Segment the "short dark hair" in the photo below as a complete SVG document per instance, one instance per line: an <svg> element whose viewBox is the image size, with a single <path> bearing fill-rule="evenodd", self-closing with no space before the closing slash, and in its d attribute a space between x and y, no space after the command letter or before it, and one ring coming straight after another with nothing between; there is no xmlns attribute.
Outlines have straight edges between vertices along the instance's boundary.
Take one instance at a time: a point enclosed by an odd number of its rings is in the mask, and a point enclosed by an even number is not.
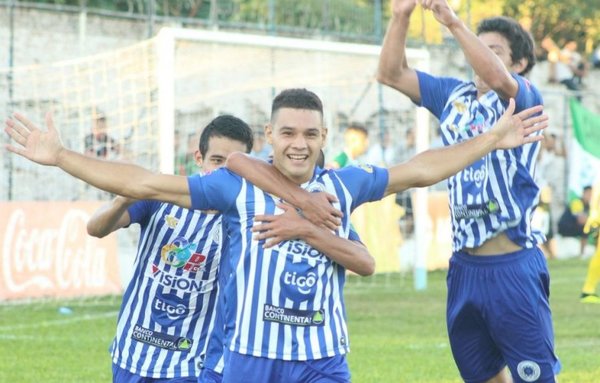
<svg viewBox="0 0 600 383"><path fill-rule="evenodd" d="M320 168L324 168L325 164L325 155L323 150L321 148L316 164L316 166Z"/></svg>
<svg viewBox="0 0 600 383"><path fill-rule="evenodd" d="M271 117L271 122L279 109L284 108L314 110L318 111L323 116L323 106L321 100L315 93L303 88L293 88L284 90L277 95L272 102Z"/></svg>
<svg viewBox="0 0 600 383"><path fill-rule="evenodd" d="M364 124L354 121L347 125L346 131L347 130L354 130L362 132L365 136L368 136L368 130Z"/></svg>
<svg viewBox="0 0 600 383"><path fill-rule="evenodd" d="M202 131L199 142L199 150L203 157L205 157L208 150L209 141L211 137L223 137L238 141L246 145L246 153L248 153L252 150L253 144L253 131L243 120L231 115L221 115L212 120Z"/></svg>
<svg viewBox="0 0 600 383"><path fill-rule="evenodd" d="M515 63L524 58L529 62L526 67L521 71L520 75L525 75L532 69L536 62L535 53L535 47L533 39L530 33L523 28L517 21L509 17L501 16L483 19L478 26L477 31L477 35L488 32L492 32L499 33L507 39L511 50L511 60Z"/></svg>

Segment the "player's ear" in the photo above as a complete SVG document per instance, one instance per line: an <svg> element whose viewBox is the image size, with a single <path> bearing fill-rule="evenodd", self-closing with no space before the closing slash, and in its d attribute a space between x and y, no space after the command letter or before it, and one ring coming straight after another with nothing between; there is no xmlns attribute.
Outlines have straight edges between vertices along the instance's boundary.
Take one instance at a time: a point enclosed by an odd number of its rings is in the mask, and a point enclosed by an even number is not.
<svg viewBox="0 0 600 383"><path fill-rule="evenodd" d="M273 128L271 123L267 123L264 128L264 132L266 141L269 145L272 145Z"/></svg>
<svg viewBox="0 0 600 383"><path fill-rule="evenodd" d="M519 60L515 62L512 63L511 68L515 73L519 74L523 72L524 71L528 64L528 59L527 59L523 57Z"/></svg>
<svg viewBox="0 0 600 383"><path fill-rule="evenodd" d="M203 158L201 153L200 150L197 149L194 153L194 158L195 162L198 167L201 167L203 162Z"/></svg>

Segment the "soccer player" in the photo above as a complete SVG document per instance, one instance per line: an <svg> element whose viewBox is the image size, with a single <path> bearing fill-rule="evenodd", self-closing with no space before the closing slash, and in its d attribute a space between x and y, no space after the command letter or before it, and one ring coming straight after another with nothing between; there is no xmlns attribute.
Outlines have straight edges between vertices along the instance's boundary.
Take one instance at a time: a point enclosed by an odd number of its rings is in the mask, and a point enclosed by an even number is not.
<svg viewBox="0 0 600 383"><path fill-rule="evenodd" d="M592 257L589 262L585 280L580 297L580 302L585 303L591 303L600 304L600 298L596 292L596 288L600 280L600 238L597 233L600 229L600 182L596 182L592 190L592 194L590 206L590 213L584 228L584 233L595 239L596 243L596 249Z"/></svg>
<svg viewBox="0 0 600 383"><path fill-rule="evenodd" d="M539 143L508 150L497 150L483 156L448 180L453 233L453 249L448 276L447 324L452 352L464 381L507 382L511 379L504 366L509 368L514 380L520 382L551 382L561 365L554 353L554 338L549 300L549 275L543 254L537 245L545 240L543 234L531 228L531 219L539 198L539 190L534 180L535 161L539 150ZM471 32L452 10L446 0L420 0L423 8L431 11L436 19L452 33L475 72L474 82L445 77L437 77L408 67L405 48L410 17L416 5L417 0L391 0L392 15L384 40L379 63L378 80L408 96L416 104L426 108L439 119L444 145L450 145L485 134L505 111L510 98L514 98L517 112L543 102L539 90L524 77L535 64L533 39L515 20L505 17L495 17L483 20L478 26L477 35Z"/></svg>
<svg viewBox="0 0 600 383"><path fill-rule="evenodd" d="M200 357L206 350L207 339L215 325L218 290L217 279L220 275L219 264L224 242L222 235L220 215L210 211L189 210L172 204L146 200L139 201L119 196L98 210L88 222L87 228L89 235L102 238L112 232L136 222L142 227L132 276L125 291L118 319L116 336L111 346L114 382L197 382L202 362ZM228 155L234 151L251 152L253 141L253 132L245 122L233 116L223 115L212 120L202 131L194 157L201 174L205 175L224 165Z"/></svg>
<svg viewBox="0 0 600 383"><path fill-rule="evenodd" d="M364 246L346 240L350 235L350 214L358 205L413 186L428 186L446 178L494 149L510 148L542 139L532 134L548 126L546 115L531 117L542 110L541 105L513 115L514 101L510 103L506 113L491 130L463 143L422 153L406 163L388 169L372 167L349 167L337 171L315 170L315 164L327 137L327 130L323 124L323 108L320 99L313 93L304 89L287 89L273 100L271 119L264 132L274 151L273 164L287 182L305 189L295 204L304 210L303 202L315 200L306 192L325 191L333 195L326 198L334 205L326 204L314 214L326 217L323 228L314 225L286 224L281 222L299 222L301 215L276 197L226 169L221 168L207 175L186 177L157 174L135 165L94 159L66 149L61 142L50 115L46 118L48 130L43 132L23 115L14 113L15 120L7 120L5 129L17 145L7 145L8 150L40 164L57 166L72 175L101 189L131 198L160 200L188 208L220 211L229 240L228 265L231 271L224 290L225 308L226 349L223 382L348 382L350 378L345 355L350 350L342 293L347 269L363 276L374 272L374 261ZM266 179L260 182L277 190L279 184ZM287 202L295 201L292 194L283 198ZM257 170L267 162L257 160Z"/></svg>

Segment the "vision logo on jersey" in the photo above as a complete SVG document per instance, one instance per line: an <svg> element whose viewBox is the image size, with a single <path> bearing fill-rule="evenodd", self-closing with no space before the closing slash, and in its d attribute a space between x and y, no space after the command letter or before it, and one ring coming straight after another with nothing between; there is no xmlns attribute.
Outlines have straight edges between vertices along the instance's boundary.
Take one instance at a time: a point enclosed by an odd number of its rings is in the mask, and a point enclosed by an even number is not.
<svg viewBox="0 0 600 383"><path fill-rule="evenodd" d="M268 304L265 303L263 313L263 321L275 322L288 325L305 326L309 326L322 325L324 322L324 310L301 310L285 308L280 307Z"/></svg>
<svg viewBox="0 0 600 383"><path fill-rule="evenodd" d="M200 292L198 293L206 292L215 287L209 283L205 283L200 280L189 278L183 275L170 274L153 263L151 272L151 276L155 281L164 286L187 292Z"/></svg>
<svg viewBox="0 0 600 383"><path fill-rule="evenodd" d="M306 242L298 240L290 240L284 242L280 244L280 253L284 251L288 253L288 255L296 255L311 259L321 260L324 261L324 254L318 250L307 244Z"/></svg>
<svg viewBox="0 0 600 383"><path fill-rule="evenodd" d="M455 205L452 210L455 219L459 220L462 219L466 219L479 218L493 214L498 214L500 211L500 206L496 200L491 200L486 203L482 204Z"/></svg>
<svg viewBox="0 0 600 383"><path fill-rule="evenodd" d="M174 294L166 294L162 296L156 296L152 304L152 314L154 319L163 326L171 326L188 315L189 309L183 300Z"/></svg>
<svg viewBox="0 0 600 383"><path fill-rule="evenodd" d="M201 269L207 256L197 253L192 253L191 249L197 247L197 244L189 243L187 239L182 237L178 237L170 244L165 245L161 250L161 257L166 264L178 268L182 268L187 271L192 272L196 272Z"/></svg>
<svg viewBox="0 0 600 383"><path fill-rule="evenodd" d="M131 337L133 339L153 346L173 351L188 351L192 348L193 340L188 338L175 336L158 332L136 325L133 330Z"/></svg>

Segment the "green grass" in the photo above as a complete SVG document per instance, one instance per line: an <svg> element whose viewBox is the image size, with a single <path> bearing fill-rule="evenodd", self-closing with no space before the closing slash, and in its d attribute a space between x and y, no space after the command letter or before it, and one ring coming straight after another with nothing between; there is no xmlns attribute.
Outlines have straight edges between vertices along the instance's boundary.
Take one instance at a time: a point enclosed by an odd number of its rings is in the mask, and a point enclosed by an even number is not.
<svg viewBox="0 0 600 383"><path fill-rule="evenodd" d="M461 382L452 358L445 329L445 271L429 273L427 291L414 291L410 275L380 275L365 279L349 278L346 294L351 340L350 366L354 383L385 382ZM87 300L56 301L52 300L25 304L0 304L0 382L111 382L111 361L107 350L114 334L120 297L104 297ZM557 352L564 367L559 379L561 383L577 383L600 382L600 305L585 305L578 302L579 291L586 273L587 261L574 259L550 262L552 279L551 302L554 315ZM58 309L62 306L72 307L73 313L69 315L59 314Z"/></svg>

